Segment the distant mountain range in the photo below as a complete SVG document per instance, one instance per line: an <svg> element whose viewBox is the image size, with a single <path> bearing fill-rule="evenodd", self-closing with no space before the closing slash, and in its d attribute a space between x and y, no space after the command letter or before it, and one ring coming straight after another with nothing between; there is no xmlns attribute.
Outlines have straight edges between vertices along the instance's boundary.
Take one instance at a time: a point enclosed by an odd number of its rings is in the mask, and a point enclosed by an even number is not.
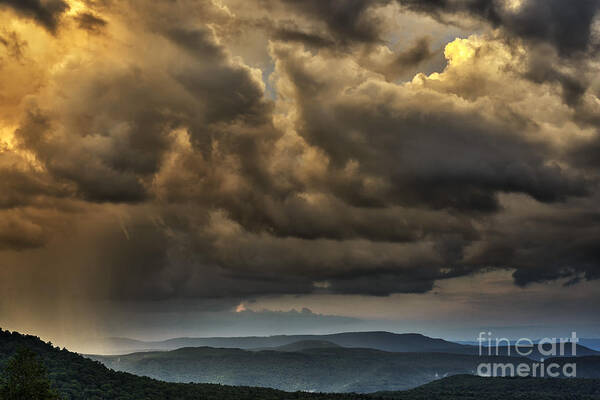
<svg viewBox="0 0 600 400"><path fill-rule="evenodd" d="M479 346L475 344L456 343L436 338L432 338L419 334L399 334L387 332L350 332L344 333L321 335L283 335L263 337L190 338L178 338L154 342L147 342L121 338L112 338L105 342L104 347L112 350L103 354L123 354L144 351L165 351L188 347L234 348L248 350L278 350L290 345L297 346L302 343L312 343L313 348L322 347L314 343L328 343L327 347L335 345L347 348L360 348L402 353L411 352L479 355ZM500 346L496 355L496 348L492 349L491 355L510 356L520 356L515 346ZM576 349L576 356L600 356L600 352L578 345ZM535 345L528 358L538 360L549 357L538 351ZM566 345L564 356L572 356L572 345ZM525 355L529 349L524 347L519 347L520 352ZM483 348L483 355L487 355L487 348Z"/></svg>
<svg viewBox="0 0 600 400"><path fill-rule="evenodd" d="M596 351L600 351L600 339L580 338L578 344L592 350ZM456 341L455 343L466 345L476 346L480 345L475 341ZM533 342L538 344L539 339ZM515 341L511 341L512 344L515 344ZM486 344L484 341L483 345L485 346Z"/></svg>
<svg viewBox="0 0 600 400"><path fill-rule="evenodd" d="M304 341L320 341L329 342L343 347L366 348L394 352L445 352L473 354L473 346L465 345L428 337L420 334L398 334L386 332L351 332L323 335L282 335L262 337L224 337L202 338L177 338L161 341L141 341L125 338L108 338L96 344L107 349L113 354L154 350L173 350L185 347L209 347L220 348L257 349L274 348Z"/></svg>
<svg viewBox="0 0 600 400"><path fill-rule="evenodd" d="M365 393L383 390L404 390L416 387L446 376L462 374L475 374L479 364L489 362L518 364L548 358L535 347L531 349L508 346L493 349L489 357L479 356L479 346L459 344L418 334L397 334L386 332L351 332L325 335L286 335L264 337L212 338L181 338L158 342L132 342L128 340L120 342L128 346L134 344L144 349L157 348L161 351L148 351L112 356L89 356L113 369L171 382L189 382L270 387L288 391L349 392ZM590 356L588 377L600 377L600 353L582 346L577 346L576 356ZM532 353L527 358L519 357L518 349L524 355L528 350ZM572 346L568 344L565 356L570 357Z"/></svg>
<svg viewBox="0 0 600 400"><path fill-rule="evenodd" d="M580 344L596 351L600 351L600 339L593 339L583 338L585 339L580 339L579 345Z"/></svg>
<svg viewBox="0 0 600 400"><path fill-rule="evenodd" d="M307 350L312 349L324 349L341 348L341 346L332 342L327 341L323 340L306 340L292 343L285 345L272 348L254 349L252 351L257 351L270 350L284 352L295 352Z"/></svg>
<svg viewBox="0 0 600 400"><path fill-rule="evenodd" d="M231 400L370 400L368 396L351 394L330 394L288 393L274 389L201 384L168 383L148 378L111 370L99 363L64 349L60 349L42 341L37 337L0 330L0 382L4 367L11 356L20 348L28 348L38 355L48 371L52 386L64 400Z"/></svg>
<svg viewBox="0 0 600 400"><path fill-rule="evenodd" d="M289 391L342 392L353 392L366 393L384 390L404 390L416 387L443 377L461 374L476 374L478 365L482 363L497 363L518 365L523 363L532 364L533 360L520 357L483 357L476 355L439 352L386 352L379 350L359 348L344 348L332 342L322 341L301 341L268 350L249 350L203 347L191 347L168 351L134 353L120 356L89 356L95 360L101 362L109 368L171 382L189 382L268 387ZM600 357L584 357L586 365L586 378L600 378ZM547 363L560 363L571 358L547 359Z"/></svg>
<svg viewBox="0 0 600 400"><path fill-rule="evenodd" d="M446 376L460 374L475 374L479 363L486 362L518 363L530 360L505 357L480 357L471 355L439 353L394 353L370 349L326 347L293 351L285 350L293 347L302 348L302 344L285 345L284 351L256 351L202 347L183 348L171 351L134 353L120 356L89 356L95 360L100 361L109 368L171 382L215 383L233 385L269 387L289 391L340 392L355 392L366 393L383 390L403 390L412 388Z"/></svg>
<svg viewBox="0 0 600 400"><path fill-rule="evenodd" d="M600 400L600 379L534 379L484 378L466 375L449 377L409 391L388 391L369 394L324 394L301 392L286 392L267 388L243 387L204 384L170 383L110 370L101 364L79 355L43 342L36 337L0 330L0 376L8 359L21 347L29 348L39 355L49 373L53 386L65 400L210 400L412 400L473 400L477 399L496 400L526 399L547 400L569 399L574 400ZM398 355L385 355L373 350L335 348L323 343L321 348L316 350L307 349L312 343L295 344L300 352L272 351L244 352L247 357L256 356L261 357L265 354L276 354L296 357L304 352L333 351L327 358L334 359L339 350L362 353L369 359L374 354L394 358ZM471 357L462 355L420 355L407 353L399 356L404 356L404 363L399 367L420 369L430 356L441 367L445 357ZM593 371L597 362L597 357L577 358L578 365L583 365L586 372L589 367ZM374 375L383 371L372 370L367 363L352 367ZM196 351L214 351L214 355L219 355L219 349L201 349ZM198 366L201 370L210 366L208 362ZM181 354L189 353L188 349L181 349ZM235 354L242 351L228 349ZM250 365L246 368L251 372ZM338 363L343 363L343 357ZM562 362L570 361L565 358Z"/></svg>
<svg viewBox="0 0 600 400"><path fill-rule="evenodd" d="M481 355L518 356L524 355L533 360L538 360L546 359L550 357L573 357L600 356L600 352L595 351L583 346L579 345L576 346L575 353L572 353L573 349L571 344L566 345L563 347L564 353L561 354L559 344L557 344L555 350L551 350L550 345L544 346L545 350L551 353L542 353L536 344L532 347L526 346L504 346L485 348L485 347L480 350L477 346L477 355L481 351ZM553 355L553 351L559 352Z"/></svg>

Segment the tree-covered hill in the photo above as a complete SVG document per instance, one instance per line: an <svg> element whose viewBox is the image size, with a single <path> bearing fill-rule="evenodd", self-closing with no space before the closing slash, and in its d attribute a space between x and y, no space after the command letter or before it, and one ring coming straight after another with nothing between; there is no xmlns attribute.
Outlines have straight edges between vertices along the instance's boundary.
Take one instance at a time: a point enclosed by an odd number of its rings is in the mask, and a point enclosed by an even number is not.
<svg viewBox="0 0 600 400"><path fill-rule="evenodd" d="M390 400L510 400L600 400L600 380L595 379L556 379L522 378L484 378L467 375L459 375L440 380L409 391L401 392L381 392L373 394L374 397Z"/></svg>
<svg viewBox="0 0 600 400"><path fill-rule="evenodd" d="M272 348L254 349L257 350L271 350L285 352L295 352L313 349L339 348L340 346L332 342L321 340L304 340L285 345Z"/></svg>
<svg viewBox="0 0 600 400"><path fill-rule="evenodd" d="M136 353L118 356L89 356L113 369L172 382L216 383L234 385L270 387L288 391L345 392L368 393L383 390L403 390L410 389L449 375L466 374L475 374L480 363L530 363L530 359L511 357L481 357L473 355L437 353L395 353L369 349L333 347L312 348L296 351L253 351L204 347L191 347L169 351Z"/></svg>
<svg viewBox="0 0 600 400"><path fill-rule="evenodd" d="M68 400L232 400L253 400L258 399L271 400L364 400L365 396L350 394L339 395L335 394L327 395L303 393L290 393L266 388L238 387L208 384L184 384L168 383L148 378L111 370L99 363L64 349L60 349L44 342L36 337L0 330L0 371L3 371L9 360L21 348L28 348L38 355L49 373L52 385L63 399Z"/></svg>
<svg viewBox="0 0 600 400"><path fill-rule="evenodd" d="M554 363L558 364L561 368L566 364L576 364L576 372L578 378L600 379L600 357L596 356L590 356L588 357L563 357L547 359L545 361L546 365L549 365L550 363Z"/></svg>
<svg viewBox="0 0 600 400"><path fill-rule="evenodd" d="M487 378L462 375L443 379L409 391L382 392L369 395L351 394L324 394L300 392L286 392L272 389L249 387L238 387L208 384L168 383L111 370L97 362L44 342L38 338L0 330L0 386L2 386L2 376L9 365L13 365L18 349L28 348L39 358L48 372L53 390L64 400L477 400L481 399L498 400L556 400L560 399L579 400L600 400L600 380L582 379L533 379Z"/></svg>

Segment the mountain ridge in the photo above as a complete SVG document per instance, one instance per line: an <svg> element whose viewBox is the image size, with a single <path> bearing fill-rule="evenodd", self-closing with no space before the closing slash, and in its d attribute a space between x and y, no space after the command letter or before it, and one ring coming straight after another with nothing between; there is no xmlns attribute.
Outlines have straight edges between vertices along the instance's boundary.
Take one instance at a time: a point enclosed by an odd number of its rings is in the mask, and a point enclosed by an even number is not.
<svg viewBox="0 0 600 400"><path fill-rule="evenodd" d="M334 347L322 348L307 348L296 351L261 350L257 351L227 348L189 347L170 351L143 352L117 356L88 356L110 368L166 381L177 382L215 383L231 385L270 387L288 391L347 392L367 393L383 390L407 390L448 375L463 374L475 374L479 364L494 362L516 364L534 362L528 359L513 357L483 357L467 354L407 352L387 352L375 349Z"/></svg>
<svg viewBox="0 0 600 400"><path fill-rule="evenodd" d="M328 342L338 346L349 348L367 348L390 352L423 352L427 353L436 352L456 354L462 354L479 355L480 349L478 345L472 345L456 343L439 338L433 338L417 333L395 333L383 331L369 331L365 332L345 332L321 335L285 335L234 337L183 338L173 338L162 341L150 342L138 341L134 339L121 338L114 342L115 346L111 352L96 352L97 355L119 355L152 351L168 351L186 347L237 348L245 350L274 350L278 348L300 342ZM499 356L519 356L516 346L498 346ZM600 352L593 350L581 345L577 345L576 356L600 356ZM534 347L529 358L537 361L548 357ZM570 345L565 347L566 352L563 356L573 356ZM521 353L526 353L528 349L520 346ZM487 347L482 347L483 355L487 355ZM118 343L126 345L119 347Z"/></svg>
<svg viewBox="0 0 600 400"><path fill-rule="evenodd" d="M38 337L0 330L0 374L7 361L19 347L26 347L38 354L48 371L53 386L65 400L196 400L200 398L204 400L254 400L258 398L262 400L472 400L484 398L491 400L531 399L542 400L557 400L567 398L574 400L600 400L600 379L522 379L488 378L460 375L442 379L409 391L380 392L368 394L345 393L341 394L326 394L299 392L286 392L267 388L247 387L237 387L221 385L180 383L169 383L121 372L113 371L98 363L65 349L60 349L42 341ZM272 350L258 353L273 353ZM363 351L357 348L349 351Z"/></svg>
<svg viewBox="0 0 600 400"><path fill-rule="evenodd" d="M271 348L278 347L301 341L313 340L326 341L345 347L371 348L386 351L405 352L418 350L423 351L438 351L451 349L455 352L470 352L473 346L459 344L439 338L433 338L417 333L395 333L383 331L368 331L366 332L346 332L318 335L283 335L261 336L221 337L207 337L203 338L185 337L172 338L160 341L143 341L126 338L112 338L106 339L105 347L114 347L110 354L154 350L172 350L183 347L203 347L252 349Z"/></svg>

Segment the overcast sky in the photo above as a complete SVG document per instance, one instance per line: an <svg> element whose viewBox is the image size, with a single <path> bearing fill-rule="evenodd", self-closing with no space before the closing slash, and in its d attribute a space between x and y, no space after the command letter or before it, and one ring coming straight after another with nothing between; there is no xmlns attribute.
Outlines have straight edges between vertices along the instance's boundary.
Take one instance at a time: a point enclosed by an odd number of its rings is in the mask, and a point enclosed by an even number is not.
<svg viewBox="0 0 600 400"><path fill-rule="evenodd" d="M152 337L257 334L379 329L470 339L484 326L516 334L578 330L586 336L600 336L600 319L594 307L600 301L600 132L600 21L598 0L126 0L0 0L0 327L34 333L72 347L91 336Z"/></svg>

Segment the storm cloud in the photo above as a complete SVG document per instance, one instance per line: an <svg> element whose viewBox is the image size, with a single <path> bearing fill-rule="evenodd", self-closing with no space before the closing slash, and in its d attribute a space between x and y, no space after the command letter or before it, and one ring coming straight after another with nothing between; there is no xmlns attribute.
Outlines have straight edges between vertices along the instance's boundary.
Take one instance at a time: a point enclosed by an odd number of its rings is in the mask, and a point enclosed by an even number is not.
<svg viewBox="0 0 600 400"><path fill-rule="evenodd" d="M479 18L489 23L495 27L501 28L510 34L528 40L548 43L554 46L564 55L568 55L589 50L593 42L593 25L596 14L600 6L600 2L596 0L586 0L574 2L566 2L559 0L534 0L512 1L486 0L398 0L399 3L414 11L427 13L438 18L443 19L450 15L464 14Z"/></svg>
<svg viewBox="0 0 600 400"><path fill-rule="evenodd" d="M214 302L223 309L263 296L319 294L376 296L431 292L439 282L492 269L512 270L515 284L524 287L540 281L565 280L571 285L600 278L598 183L598 124L595 24L598 1L347 1L181 1L157 1L142 9L133 2L0 2L8 11L1 18L34 18L39 24L9 24L0 34L21 44L18 53L1 44L0 74L7 93L0 98L0 259L6 267L0 290L19 286L19 292L42 298L58 291L64 297L126 304L183 300ZM411 36L395 19L408 15L421 30ZM457 19L468 19L472 33L456 37ZM46 47L32 44L41 36Z"/></svg>
<svg viewBox="0 0 600 400"><path fill-rule="evenodd" d="M59 23L60 16L65 10L69 8L68 3L62 0L0 0L0 7L7 7L11 8L20 15L31 18L49 30L53 32L55 31Z"/></svg>

